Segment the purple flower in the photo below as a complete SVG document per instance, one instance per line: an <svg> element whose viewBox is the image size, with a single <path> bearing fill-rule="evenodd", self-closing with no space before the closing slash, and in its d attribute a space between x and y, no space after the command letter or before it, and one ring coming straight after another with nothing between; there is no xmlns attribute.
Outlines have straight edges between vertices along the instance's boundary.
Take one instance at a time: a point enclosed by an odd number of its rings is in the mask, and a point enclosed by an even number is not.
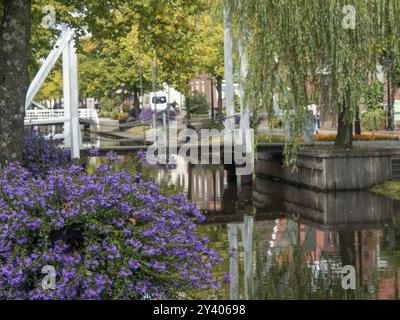
<svg viewBox="0 0 400 320"><path fill-rule="evenodd" d="M145 159L147 155L147 152L145 150L141 150L137 152L137 155L139 159Z"/></svg>
<svg viewBox="0 0 400 320"><path fill-rule="evenodd" d="M231 277L228 273L224 272L223 273L223 282L229 284L231 283Z"/></svg>
<svg viewBox="0 0 400 320"><path fill-rule="evenodd" d="M218 287L219 283L212 274L212 267L222 261L221 257L207 246L207 240L196 233L197 224L205 218L187 199L183 194L165 196L156 183L122 169L116 170L114 161L118 156L111 154L107 157L112 161L101 165L93 174L89 174L80 166L66 160L56 146L47 147L48 140L35 136L33 145L28 145L24 164L12 163L0 168L0 268L0 299L149 299L174 297L175 291L184 292L195 288L204 289ZM44 290L41 286L43 275L40 270L47 265L54 266L57 276L56 290ZM58 156L46 153L53 148ZM43 159L39 153L43 151L47 154Z"/></svg>
<svg viewBox="0 0 400 320"><path fill-rule="evenodd" d="M128 264L131 269L136 270L140 267L140 263L136 260L132 260L131 257L128 261Z"/></svg>
<svg viewBox="0 0 400 320"><path fill-rule="evenodd" d="M94 157L99 155L99 148L92 146L89 150L89 155Z"/></svg>

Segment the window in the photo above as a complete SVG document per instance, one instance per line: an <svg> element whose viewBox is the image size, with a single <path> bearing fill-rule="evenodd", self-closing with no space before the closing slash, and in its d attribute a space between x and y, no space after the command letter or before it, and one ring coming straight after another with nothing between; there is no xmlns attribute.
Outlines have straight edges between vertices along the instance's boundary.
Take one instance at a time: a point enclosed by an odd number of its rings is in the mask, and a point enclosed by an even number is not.
<svg viewBox="0 0 400 320"><path fill-rule="evenodd" d="M157 104L163 104L167 102L167 100L165 96L161 97L153 97L152 100L153 105L154 103Z"/></svg>

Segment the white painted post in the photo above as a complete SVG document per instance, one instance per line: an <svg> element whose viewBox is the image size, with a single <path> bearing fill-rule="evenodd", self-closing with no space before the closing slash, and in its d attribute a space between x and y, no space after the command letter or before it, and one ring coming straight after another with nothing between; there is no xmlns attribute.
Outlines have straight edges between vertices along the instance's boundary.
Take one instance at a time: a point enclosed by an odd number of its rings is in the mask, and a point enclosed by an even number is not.
<svg viewBox="0 0 400 320"><path fill-rule="evenodd" d="M71 100L71 92L70 85L71 87L70 74L70 53L69 55L70 47L68 43L62 52L62 60L63 92L63 98L64 118L67 119L64 123L63 133L64 133L64 147L70 147L71 145L70 130L70 126L69 122L70 118ZM67 26L63 24L63 32L67 32Z"/></svg>
<svg viewBox="0 0 400 320"><path fill-rule="evenodd" d="M241 114L240 122L240 128L242 131L242 139L244 146L243 150L246 154L251 152L253 147L249 142L251 141L251 137L247 137L250 133L250 122L249 107L247 103L245 103L245 83L247 78L248 70L248 65L246 53L245 53L241 44L240 43L238 49L240 57L240 116Z"/></svg>
<svg viewBox="0 0 400 320"><path fill-rule="evenodd" d="M229 250L230 258L229 256L230 268L230 275L231 279L230 286L230 300L239 300L239 277L238 254L238 224L233 223L231 224L227 224L228 237L229 243Z"/></svg>
<svg viewBox="0 0 400 320"><path fill-rule="evenodd" d="M71 148L71 156L73 159L80 158L80 131L78 113L78 106L79 102L78 91L77 57L75 46L75 42L73 38L71 38L62 53L63 75L63 88L64 116L67 120L64 123L64 136L65 146ZM67 26L63 26L63 30L67 30Z"/></svg>
<svg viewBox="0 0 400 320"><path fill-rule="evenodd" d="M168 137L167 126L167 117L166 112L163 112L162 119L163 117L163 137L164 143L163 150L165 150L165 161L167 164L168 160L167 162L168 157L167 152L168 140L167 142Z"/></svg>
<svg viewBox="0 0 400 320"><path fill-rule="evenodd" d="M73 37L69 43L69 65L70 73L69 71L70 79L70 123L71 155L73 159L80 158L80 143L81 139L79 119L79 103L78 80L78 66L77 55L75 45L75 41Z"/></svg>
<svg viewBox="0 0 400 320"><path fill-rule="evenodd" d="M241 226L242 238L244 253L244 270L245 278L244 276L245 291L244 295L246 300L253 298L253 284L254 280L253 265L253 236L254 216L250 215L244 215L244 222Z"/></svg>
<svg viewBox="0 0 400 320"><path fill-rule="evenodd" d="M233 67L233 60L232 56L233 50L232 29L231 24L228 4L225 4L224 13L224 59L225 81L225 94L226 114L227 118L225 122L225 128L231 133L233 133L235 124L234 113L234 90Z"/></svg>
<svg viewBox="0 0 400 320"><path fill-rule="evenodd" d="M72 158L79 158L81 137L80 133L78 108L79 106L78 83L77 62L77 58L74 39L74 31L64 24L62 27L62 34L30 85L27 94L25 105L25 110L34 102L33 99L46 79L52 68L62 53L63 75L63 93L64 113L62 118L57 120L53 119L35 120L37 125L44 124L64 123L64 132L65 146L71 147L71 152ZM50 101L50 106L54 107L54 101Z"/></svg>

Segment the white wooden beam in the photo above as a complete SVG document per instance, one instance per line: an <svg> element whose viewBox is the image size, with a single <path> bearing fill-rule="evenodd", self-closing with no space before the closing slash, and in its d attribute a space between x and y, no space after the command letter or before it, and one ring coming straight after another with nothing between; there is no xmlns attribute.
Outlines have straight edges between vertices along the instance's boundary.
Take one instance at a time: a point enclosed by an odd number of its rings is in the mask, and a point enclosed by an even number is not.
<svg viewBox="0 0 400 320"><path fill-rule="evenodd" d="M67 47L69 42L72 38L74 33L73 30L67 29L63 31L63 32L60 38L56 43L53 48L33 80L30 85L27 93L25 105L26 110L31 104L34 98L40 89L44 82L48 76L52 68L55 64L65 48Z"/></svg>
<svg viewBox="0 0 400 320"><path fill-rule="evenodd" d="M70 123L71 155L73 159L80 158L80 144L81 138L79 120L79 103L78 80L78 66L77 55L75 45L75 40L72 38L69 42L69 67L70 87L69 85L70 93L69 97L70 99L69 105L70 109Z"/></svg>
<svg viewBox="0 0 400 320"><path fill-rule="evenodd" d="M70 60L70 47L68 43L62 52L62 66L63 88L63 103L64 115L67 120L64 124L63 132L64 134L64 143L65 147L71 147L71 143L70 130L71 128L69 124L70 119L71 99L71 92L70 85L71 87L70 66L69 68ZM66 26L63 26L64 32L66 32Z"/></svg>
<svg viewBox="0 0 400 320"><path fill-rule="evenodd" d="M39 119L25 120L23 124L28 126L31 125L36 125L34 126L41 125L48 125L65 123L69 123L70 120L67 118L64 117L60 118L51 118Z"/></svg>

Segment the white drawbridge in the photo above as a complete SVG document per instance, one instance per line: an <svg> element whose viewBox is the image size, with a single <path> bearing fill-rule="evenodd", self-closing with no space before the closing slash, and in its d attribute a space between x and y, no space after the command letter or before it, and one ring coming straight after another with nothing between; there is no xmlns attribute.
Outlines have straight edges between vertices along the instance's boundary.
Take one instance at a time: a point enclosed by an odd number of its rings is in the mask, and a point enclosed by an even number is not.
<svg viewBox="0 0 400 320"><path fill-rule="evenodd" d="M66 118L64 109L36 109L34 110L26 110L24 124L27 125L31 125L36 126L41 125L58 124L68 122ZM92 125L96 126L97 131L99 128L99 120L97 111L94 109L89 109L83 108L78 110L78 118L83 120L87 120Z"/></svg>
<svg viewBox="0 0 400 320"><path fill-rule="evenodd" d="M80 158L81 138L79 120L79 116L86 119L92 120L98 124L97 112L95 110L79 109L78 78L77 56L74 39L75 31L63 25L61 35L30 85L27 93L25 107L25 125L50 125L60 123L64 123L64 138L65 146L70 147L72 158ZM62 54L63 76L63 93L64 109L60 110L47 110L43 109L39 110L27 110L32 104L37 105L34 101L34 98L40 89L55 64Z"/></svg>

